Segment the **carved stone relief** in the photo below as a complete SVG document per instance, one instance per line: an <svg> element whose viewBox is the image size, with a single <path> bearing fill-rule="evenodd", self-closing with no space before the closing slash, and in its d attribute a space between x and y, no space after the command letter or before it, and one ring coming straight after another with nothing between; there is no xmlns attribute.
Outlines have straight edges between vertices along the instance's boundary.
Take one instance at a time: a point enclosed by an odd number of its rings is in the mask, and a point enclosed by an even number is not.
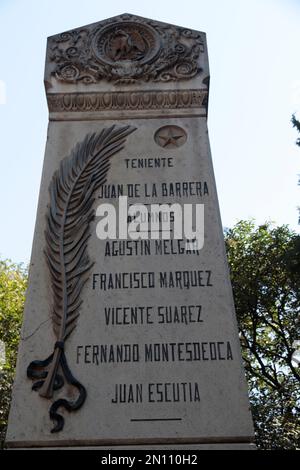
<svg viewBox="0 0 300 470"><path fill-rule="evenodd" d="M168 149L172 149L180 147L185 143L187 139L187 135L186 131L182 128L178 126L172 125L168 125L162 127L157 130L154 136L155 142L161 147Z"/></svg>
<svg viewBox="0 0 300 470"><path fill-rule="evenodd" d="M207 103L208 90L177 90L155 91L151 90L149 91L119 92L87 93L48 94L47 99L50 112L74 112L124 110L144 110L167 109L178 109L199 108L206 107Z"/></svg>
<svg viewBox="0 0 300 470"><path fill-rule="evenodd" d="M52 403L49 412L50 418L55 424L51 432L55 433L61 431L64 426L64 417L57 411L62 408L70 412L78 410L84 404L87 394L85 387L74 377L68 365L65 350L65 342L76 327L82 302L81 293L87 278L88 273L94 262L89 259L87 250L90 233L90 224L94 217L93 201L95 191L105 182L110 166L110 158L124 147L127 136L133 132L135 128L128 126L119 127L113 126L109 128L104 128L101 132L87 135L84 140L76 145L70 156L61 161L60 167L54 174L49 189L50 197L45 234L46 241L44 253L47 261L52 287L53 300L52 311L52 324L55 337L55 342L52 354L44 360L35 360L30 363L27 369L27 376L34 381L32 389L38 392L41 397L51 399L57 390L64 390L67 395L70 388L78 391L76 398L59 398Z"/></svg>
<svg viewBox="0 0 300 470"><path fill-rule="evenodd" d="M204 42L200 33L190 30L126 14L102 22L92 29L84 28L70 31L50 38L50 61L56 63L53 73L58 80L71 83L96 83L102 80L111 81L115 83L133 83L137 81L161 81L165 82L192 78L201 71L198 60L201 52L204 52Z"/></svg>

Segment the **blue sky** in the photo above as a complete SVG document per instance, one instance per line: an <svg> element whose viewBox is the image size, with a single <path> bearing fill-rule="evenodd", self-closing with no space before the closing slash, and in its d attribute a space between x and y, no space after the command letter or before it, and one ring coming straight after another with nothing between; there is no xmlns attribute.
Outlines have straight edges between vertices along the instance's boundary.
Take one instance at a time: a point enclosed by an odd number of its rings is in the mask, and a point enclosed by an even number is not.
<svg viewBox="0 0 300 470"><path fill-rule="evenodd" d="M211 78L209 116L208 123L223 224L230 228L237 220L253 217L259 224L269 219L278 224L289 224L291 228L297 229L297 207L300 203L297 175L300 171L300 149L295 146L296 134L290 123L291 113L300 113L300 64L299 55L300 33L300 0L187 0L180 2L176 0L126 1L103 2L99 0L0 0L0 206L1 214L0 237L0 258L10 258L16 262L29 262L47 129L48 117L43 85L44 62L47 36L127 12L207 32Z"/></svg>

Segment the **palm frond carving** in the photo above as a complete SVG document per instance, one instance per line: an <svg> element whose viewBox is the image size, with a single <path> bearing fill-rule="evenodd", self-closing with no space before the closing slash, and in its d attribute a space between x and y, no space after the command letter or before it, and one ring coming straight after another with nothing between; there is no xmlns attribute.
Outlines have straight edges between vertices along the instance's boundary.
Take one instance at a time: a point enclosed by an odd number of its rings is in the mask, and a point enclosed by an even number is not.
<svg viewBox="0 0 300 470"><path fill-rule="evenodd" d="M35 381L32 388L39 391L39 396L50 399L55 391L62 388L66 382L76 388L79 393L77 400L69 401L64 398L57 399L51 406L49 413L52 420L56 423L51 432L57 432L64 428L64 417L57 413L58 408L63 407L69 411L77 410L82 406L86 398L86 391L84 387L72 374L68 366L64 349L65 342L76 326L80 314L81 298L81 291L88 278L89 271L93 264L90 260L87 252L88 242L90 235L90 224L94 217L93 205L95 200L94 193L106 180L112 156L124 148L127 136L136 129L130 126L104 128L101 132L87 135L84 140L73 149L70 156L61 161L60 168L54 174L49 188L50 196L50 204L48 209L45 235L46 243L45 254L50 272L53 296L52 317L52 322L56 340L53 353L45 360L31 362L27 369L27 376Z"/></svg>

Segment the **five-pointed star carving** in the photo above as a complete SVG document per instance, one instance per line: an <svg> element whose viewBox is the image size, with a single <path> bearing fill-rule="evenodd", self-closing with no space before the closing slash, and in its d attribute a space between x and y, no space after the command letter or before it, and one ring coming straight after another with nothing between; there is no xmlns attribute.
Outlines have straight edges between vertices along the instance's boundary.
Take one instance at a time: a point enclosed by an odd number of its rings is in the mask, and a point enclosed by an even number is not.
<svg viewBox="0 0 300 470"><path fill-rule="evenodd" d="M160 145L164 148L173 148L181 146L183 142L179 140L183 138L185 138L185 133L180 128L176 127L169 126L169 127L158 132L157 137L158 140Z"/></svg>

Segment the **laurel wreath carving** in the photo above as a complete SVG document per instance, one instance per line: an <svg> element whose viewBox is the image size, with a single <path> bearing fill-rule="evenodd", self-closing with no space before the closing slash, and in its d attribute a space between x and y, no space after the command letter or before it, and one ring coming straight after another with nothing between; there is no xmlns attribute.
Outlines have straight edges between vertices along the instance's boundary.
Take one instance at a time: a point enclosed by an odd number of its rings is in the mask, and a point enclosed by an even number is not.
<svg viewBox="0 0 300 470"><path fill-rule="evenodd" d="M40 396L48 399L52 398L55 391L62 389L65 383L75 387L79 393L75 400L60 398L51 405L49 412L50 417L55 423L52 433L61 431L64 426L64 417L57 412L59 408L64 408L68 411L74 411L79 409L85 401L87 393L85 388L73 375L68 365L64 349L66 341L76 326L82 302L81 297L82 289L88 278L89 271L93 264L90 260L87 252L88 240L90 236L90 224L94 217L93 204L95 200L94 194L97 189L105 183L110 166L111 157L124 148L127 136L136 129L130 126L104 128L100 133L88 134L82 142L77 144L69 156L62 161L59 169L54 174L49 188L50 198L50 203L48 208L45 235L46 243L45 254L50 274L53 298L52 313L52 323L56 340L53 352L46 360L36 360L30 363L27 369L27 377L35 381L31 389L39 392Z"/></svg>

